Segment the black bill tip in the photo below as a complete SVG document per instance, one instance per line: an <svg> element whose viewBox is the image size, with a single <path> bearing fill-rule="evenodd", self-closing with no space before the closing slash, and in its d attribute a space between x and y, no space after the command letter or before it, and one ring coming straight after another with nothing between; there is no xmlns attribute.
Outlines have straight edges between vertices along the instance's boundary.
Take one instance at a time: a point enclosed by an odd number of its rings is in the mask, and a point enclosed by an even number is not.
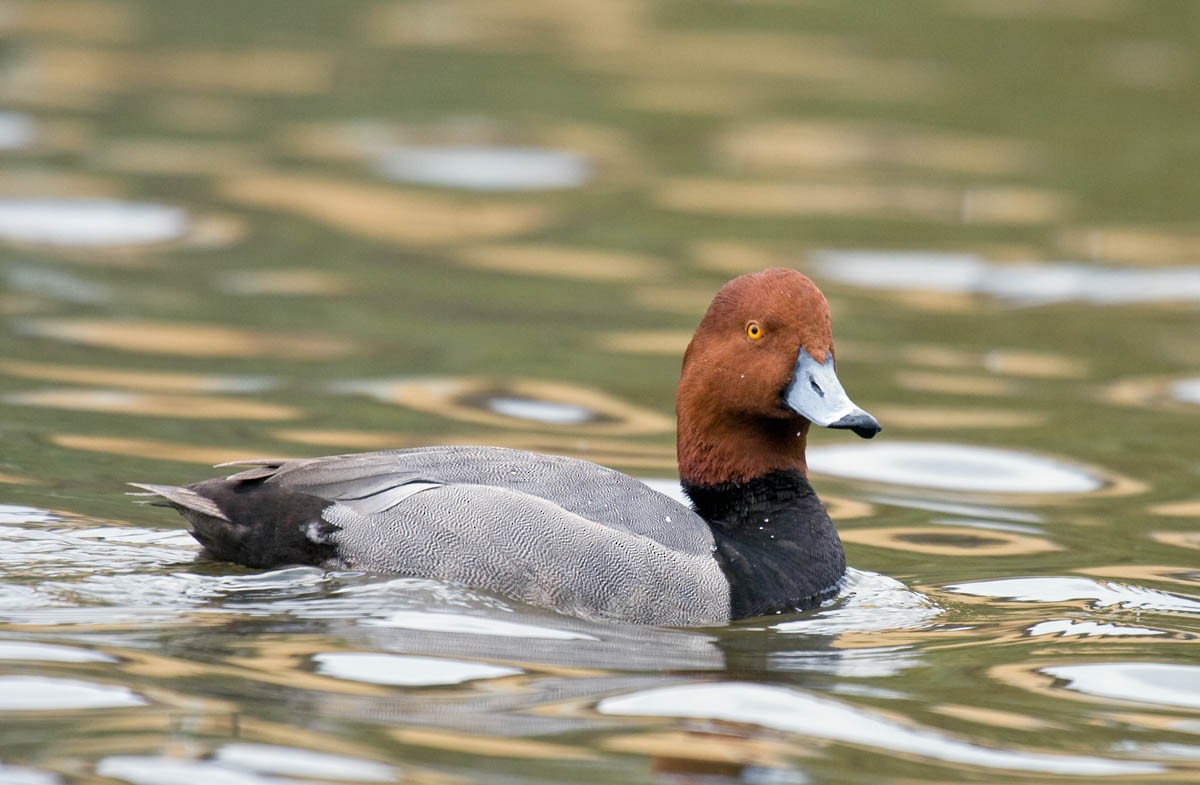
<svg viewBox="0 0 1200 785"><path fill-rule="evenodd" d="M844 429L851 430L861 438L870 439L877 435L883 428L878 421L868 413L861 411L847 415L832 423L827 427L835 429Z"/></svg>

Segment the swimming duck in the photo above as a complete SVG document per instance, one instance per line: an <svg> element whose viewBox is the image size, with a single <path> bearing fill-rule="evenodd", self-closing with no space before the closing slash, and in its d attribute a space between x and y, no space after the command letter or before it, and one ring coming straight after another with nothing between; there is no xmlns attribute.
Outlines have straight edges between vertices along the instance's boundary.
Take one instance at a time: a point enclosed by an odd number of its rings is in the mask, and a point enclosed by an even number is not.
<svg viewBox="0 0 1200 785"><path fill-rule="evenodd" d="M484 446L425 447L305 459L238 462L246 470L182 487L136 484L174 506L191 524L191 532L211 557L258 568L295 564L394 573L453 582L585 618L679 626L722 624L734 619L810 608L836 593L846 566L838 533L806 477L805 446L810 424L848 430L869 439L882 430L876 419L850 401L836 375L828 303L812 281L794 270L771 269L730 280L715 296L685 352L677 395L677 455L682 486L693 504L691 509L612 469L578 459Z"/></svg>

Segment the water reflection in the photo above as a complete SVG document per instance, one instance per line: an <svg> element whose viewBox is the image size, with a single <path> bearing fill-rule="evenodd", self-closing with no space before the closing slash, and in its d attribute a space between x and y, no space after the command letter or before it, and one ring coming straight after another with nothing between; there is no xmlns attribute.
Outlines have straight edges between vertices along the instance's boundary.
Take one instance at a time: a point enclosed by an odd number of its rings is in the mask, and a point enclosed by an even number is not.
<svg viewBox="0 0 1200 785"><path fill-rule="evenodd" d="M879 444L822 446L809 449L809 467L816 473L897 485L986 494L1078 494L1096 491L1105 485L1106 480L1088 469L1059 460L1009 450L963 445L891 441Z"/></svg>
<svg viewBox="0 0 1200 785"><path fill-rule="evenodd" d="M495 245L465 248L459 252L459 257L466 266L478 269L522 275L532 275L583 281L620 282L650 278L663 274L664 268L662 261L648 255L548 245Z"/></svg>
<svg viewBox="0 0 1200 785"><path fill-rule="evenodd" d="M538 425L548 425L601 435L668 433L674 429L674 420L656 411L628 404L600 391L566 383L523 379L497 379L462 377L441 377L437 378L406 378L389 380L348 381L335 384L336 391L367 395L381 401L403 405L433 414L472 423L510 428L525 428Z"/></svg>
<svg viewBox="0 0 1200 785"><path fill-rule="evenodd" d="M1200 268L1153 269L1061 263L997 264L969 254L907 253L825 251L815 256L815 263L822 276L858 287L889 290L928 290L960 294L984 294L1021 306L1036 306L1073 301L1081 301L1097 305L1162 302L1188 302L1200 300Z"/></svg>
<svg viewBox="0 0 1200 785"><path fill-rule="evenodd" d="M99 348L142 354L193 357L259 358L272 357L300 360L316 360L342 356L351 352L354 347L346 340L319 334L272 333L221 325L142 320L115 320L56 318L25 319L19 325L21 330L28 335Z"/></svg>
<svg viewBox="0 0 1200 785"><path fill-rule="evenodd" d="M38 125L35 119L30 115L6 111L0 111L0 152L24 149L33 145L38 137Z"/></svg>
<svg viewBox="0 0 1200 785"><path fill-rule="evenodd" d="M7 394L1 400L10 405L34 406L68 410L126 414L151 417L167 417L183 419L235 419L273 421L296 419L301 412L293 407L259 401L191 395L138 393L125 390L76 390L50 389Z"/></svg>
<svg viewBox="0 0 1200 785"><path fill-rule="evenodd" d="M36 199L0 198L0 240L27 245L43 245L76 248L98 248L160 244L181 239L188 232L189 216L182 208L146 203L91 199Z"/></svg>
<svg viewBox="0 0 1200 785"><path fill-rule="evenodd" d="M1115 607L1126 609L1167 612L1200 613L1200 599L1194 599L1143 587L1112 582L1103 582L1081 577L1019 577L985 581L978 581L948 585L946 590L957 593L1025 602L1060 603L1090 599L1096 608Z"/></svg>
<svg viewBox="0 0 1200 785"><path fill-rule="evenodd" d="M1117 637L1166 635L1165 631L1139 627L1134 627L1090 621L1076 621L1069 619L1057 619L1037 623L1028 630L1029 637L1053 636L1058 637Z"/></svg>
<svg viewBox="0 0 1200 785"><path fill-rule="evenodd" d="M15 712L69 710L81 710L141 706L147 703L146 699L124 686L38 676L20 676L0 675L0 712Z"/></svg>
<svg viewBox="0 0 1200 785"><path fill-rule="evenodd" d="M1147 662L1098 662L1044 667L1039 671L1060 680L1065 688L1100 698L1196 709L1200 707L1200 666Z"/></svg>
<svg viewBox="0 0 1200 785"><path fill-rule="evenodd" d="M0 782L4 785L59 785L62 781L57 775L36 769L20 766L7 766L0 762Z"/></svg>
<svg viewBox="0 0 1200 785"><path fill-rule="evenodd" d="M695 718L749 724L820 739L862 746L867 748L980 767L1081 776L1106 776L1145 774L1163 771L1165 767L1148 762L983 747L925 728L900 725L869 710L788 689L763 685L720 682L711 684L693 684L661 688L603 700L596 707L601 713L614 715Z"/></svg>
<svg viewBox="0 0 1200 785"><path fill-rule="evenodd" d="M1175 378L1158 376L1121 379L1108 386L1103 393L1104 399L1119 405L1161 409L1169 411L1194 412L1196 406L1200 406L1200 377Z"/></svg>
<svg viewBox="0 0 1200 785"><path fill-rule="evenodd" d="M873 165L884 165L922 168L980 175L1012 175L1027 172L1041 164L1045 158L1044 151L1024 140L899 127L874 127L860 123L774 121L739 127L727 133L720 142L720 149L734 168L769 173L791 170L862 168Z"/></svg>
<svg viewBox="0 0 1200 785"><path fill-rule="evenodd" d="M862 571L850 567L847 571L839 600L831 606L824 607L799 619L777 622L770 627L777 632L835 636L850 633L870 634L896 630L929 628L943 612L932 599L887 576ZM903 658L882 652L882 657L898 667ZM856 657L860 663L864 652L857 652Z"/></svg>
<svg viewBox="0 0 1200 785"><path fill-rule="evenodd" d="M1173 397L1180 401L1191 404L1200 405L1200 378L1191 378L1174 382L1171 386L1171 392Z"/></svg>
<svg viewBox="0 0 1200 785"><path fill-rule="evenodd" d="M220 280L221 288L230 293L242 296L307 296L324 298L348 294L354 287L345 277L323 270L305 270L292 268L284 270L237 271L224 276Z"/></svg>
<svg viewBox="0 0 1200 785"><path fill-rule="evenodd" d="M323 653L313 657L317 673L347 680L397 686L424 687L439 685L452 685L483 679L493 679L522 674L520 669L479 663L413 656L351 652L347 653Z"/></svg>
<svg viewBox="0 0 1200 785"><path fill-rule="evenodd" d="M261 393L277 386L277 382L269 377L179 373L164 371L151 371L118 367L111 365L102 367L12 360L0 360L0 373L16 378L84 385L125 388L142 391L209 393Z"/></svg>
<svg viewBox="0 0 1200 785"><path fill-rule="evenodd" d="M376 169L386 178L404 182L475 191L530 191L567 189L582 187L590 178L590 165L583 156L572 152L525 147L433 146L427 147L393 147L377 154L375 160Z"/></svg>
<svg viewBox="0 0 1200 785"><path fill-rule="evenodd" d="M93 279L85 278L77 274L46 267L13 266L3 269L3 275L6 283L13 289L37 297L42 297L76 305L106 305L116 300L116 292L112 287Z"/></svg>
<svg viewBox="0 0 1200 785"><path fill-rule="evenodd" d="M274 210L292 214L337 230L403 247L447 245L459 242L524 234L544 227L551 221L551 210L540 204L482 202L411 190L405 191L347 180L262 171L223 180L220 186L221 195L237 205Z"/></svg>
<svg viewBox="0 0 1200 785"><path fill-rule="evenodd" d="M526 640L598 640L595 636L585 633L530 624L507 621L490 617L439 612L435 613L419 611L398 611L380 619L367 619L362 622L367 625L445 633L459 633L477 635L511 637ZM0 649L0 658L4 650Z"/></svg>
<svg viewBox="0 0 1200 785"><path fill-rule="evenodd" d="M99 453L110 456L120 456L145 460L194 463L209 467L228 462L261 459L267 451L275 457L286 458L290 456L278 450L270 450L248 447L243 443L223 447L141 438L68 433L52 433L48 440L54 445L72 450Z"/></svg>
<svg viewBox="0 0 1200 785"><path fill-rule="evenodd" d="M894 526L854 529L842 532L841 537L845 541L885 548L942 556L977 557L996 557L1038 554L1061 550L1060 546L1044 538L993 530L983 531L963 526L942 525L934 527L919 526L899 527Z"/></svg>
<svg viewBox="0 0 1200 785"><path fill-rule="evenodd" d="M264 774L312 777L323 779L358 782L391 782L399 778L399 774L393 767L363 759L293 747L243 743L225 744L215 752L214 758L216 762L228 766Z"/></svg>
<svg viewBox="0 0 1200 785"><path fill-rule="evenodd" d="M133 756L118 755L104 758L96 767L96 775L138 785L174 785L181 783L218 782L229 785L283 785L284 781L214 762L167 757Z"/></svg>
<svg viewBox="0 0 1200 785"><path fill-rule="evenodd" d="M83 648L77 648L53 644L11 641L0 641L0 661L6 661L67 662L77 663L94 662L114 663L117 659L102 653Z"/></svg>

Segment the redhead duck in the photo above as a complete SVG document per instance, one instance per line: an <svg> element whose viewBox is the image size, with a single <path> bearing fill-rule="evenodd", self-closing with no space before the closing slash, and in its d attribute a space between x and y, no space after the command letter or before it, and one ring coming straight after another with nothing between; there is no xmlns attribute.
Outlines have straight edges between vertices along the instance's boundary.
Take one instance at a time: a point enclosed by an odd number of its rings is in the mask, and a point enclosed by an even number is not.
<svg viewBox="0 0 1200 785"><path fill-rule="evenodd" d="M694 505L690 509L622 473L582 460L493 447L428 447L295 460L251 460L244 471L182 487L137 484L177 509L191 523L193 535L212 557L258 568L294 564L395 573L454 582L585 618L680 626L719 624L735 619L810 608L836 593L845 569L844 552L833 524L806 478L805 446L810 424L850 430L867 439L881 431L877 420L851 402L836 375L828 304L810 279L793 270L771 269L733 279L718 292L685 352L677 396L677 454L682 485Z"/></svg>

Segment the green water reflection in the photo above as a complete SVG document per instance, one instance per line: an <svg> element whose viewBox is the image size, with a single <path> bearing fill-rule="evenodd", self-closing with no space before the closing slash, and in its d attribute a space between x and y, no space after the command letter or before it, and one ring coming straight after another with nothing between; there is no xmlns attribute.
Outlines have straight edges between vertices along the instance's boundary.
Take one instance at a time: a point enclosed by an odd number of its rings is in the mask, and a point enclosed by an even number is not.
<svg viewBox="0 0 1200 785"><path fill-rule="evenodd" d="M483 782L1052 782L1102 775L1118 782L1188 781L1200 766L1198 383L1200 376L1200 136L1200 8L1188 0L914 0L910 2L565 2L0 0L0 749L0 782L354 781ZM193 560L196 548L166 511L131 504L123 482L191 482L222 460L476 441L580 455L649 478L673 477L672 405L680 353L710 296L727 277L773 265L793 266L816 277L833 305L840 375L856 400L882 418L895 458L849 453L850 474L814 459L814 480L841 526L856 573L855 595L819 612L695 632L591 625L430 582L293 569L267 574ZM845 434L819 433L816 447L850 451ZM949 453L902 452L913 442Z"/></svg>

